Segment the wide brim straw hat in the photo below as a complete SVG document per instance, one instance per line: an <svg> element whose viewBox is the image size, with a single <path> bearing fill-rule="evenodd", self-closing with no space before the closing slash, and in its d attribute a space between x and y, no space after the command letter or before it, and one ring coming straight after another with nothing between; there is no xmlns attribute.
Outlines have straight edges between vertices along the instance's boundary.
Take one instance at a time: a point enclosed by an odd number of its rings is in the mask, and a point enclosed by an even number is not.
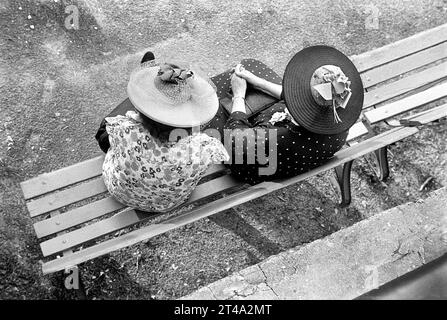
<svg viewBox="0 0 447 320"><path fill-rule="evenodd" d="M287 65L283 79L283 92L286 105L291 115L301 126L310 131L319 134L338 134L348 130L358 119L362 109L364 97L364 90L361 78L359 73L355 66L349 58L341 52L332 47L319 45L305 48L296 54ZM319 103L319 99L315 95L316 92L312 85L311 81L318 69L325 66L334 66L339 67L350 82L350 95L343 107L337 107L335 112L333 107Z"/></svg>
<svg viewBox="0 0 447 320"><path fill-rule="evenodd" d="M215 90L211 84L205 79L196 74L192 77L177 84L169 83L164 83L160 79L159 74L160 66L150 66L148 67L144 65L131 73L127 88L128 97L137 110L146 116L155 121L169 126L187 128L202 125L210 121L216 114L219 106L218 99Z"/></svg>

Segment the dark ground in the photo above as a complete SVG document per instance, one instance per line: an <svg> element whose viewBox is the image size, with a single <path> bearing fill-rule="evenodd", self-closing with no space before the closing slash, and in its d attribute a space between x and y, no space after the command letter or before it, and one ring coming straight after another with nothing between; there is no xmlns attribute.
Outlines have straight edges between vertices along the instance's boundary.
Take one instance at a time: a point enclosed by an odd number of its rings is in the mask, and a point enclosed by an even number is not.
<svg viewBox="0 0 447 320"><path fill-rule="evenodd" d="M209 74L216 74L244 57L252 57L263 61L281 73L290 57L305 45L323 43L336 46L349 55L361 53L447 22L447 1L372 1L379 9L380 29L366 30L364 24L366 16L364 1L305 1L298 3L294 1L221 1L217 3L205 0L176 2L170 1L74 1L81 13L79 30L67 30L64 26L64 4L60 1L30 1L0 0L0 87L0 299L61 299L74 297L63 288L61 275L42 276L39 262L42 257L19 187L19 181L87 159L100 153L93 137L101 118L125 97L125 88L129 72L148 48L168 60L175 58L200 64ZM337 205L338 198L330 182L328 173L158 237L151 240L91 261L82 265L82 276L89 299L165 299L181 297L202 286L287 249L313 241L391 207L425 197L428 192L447 185L447 124L444 120L392 147L391 178L385 183L377 181L364 159L355 163L352 178L354 200L350 207L342 209ZM421 192L418 188L429 176L434 178Z"/></svg>

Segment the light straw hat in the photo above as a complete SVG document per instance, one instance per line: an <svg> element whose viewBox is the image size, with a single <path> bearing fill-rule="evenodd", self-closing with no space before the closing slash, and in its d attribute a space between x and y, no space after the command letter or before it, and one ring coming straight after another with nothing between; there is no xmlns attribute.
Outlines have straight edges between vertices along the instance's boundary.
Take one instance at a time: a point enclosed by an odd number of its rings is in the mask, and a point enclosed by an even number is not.
<svg viewBox="0 0 447 320"><path fill-rule="evenodd" d="M128 97L137 110L154 121L174 127L181 127L185 128L198 126L209 122L216 114L219 106L218 99L215 90L210 82L189 70L174 67L168 64L160 66L154 66L151 64L141 64L143 65L132 73L127 87Z"/></svg>

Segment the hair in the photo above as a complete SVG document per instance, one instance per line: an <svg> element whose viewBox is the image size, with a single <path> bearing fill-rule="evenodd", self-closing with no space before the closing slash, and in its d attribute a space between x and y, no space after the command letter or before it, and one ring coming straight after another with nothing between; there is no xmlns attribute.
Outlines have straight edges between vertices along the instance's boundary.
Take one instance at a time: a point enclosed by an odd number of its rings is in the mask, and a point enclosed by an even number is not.
<svg viewBox="0 0 447 320"><path fill-rule="evenodd" d="M168 142L170 137L171 132L178 128L171 126L167 125L157 122L153 120L141 113L140 114L143 120L143 125L150 133L150 135L156 139L158 139L161 143ZM189 136L192 132L192 128L180 128L187 131Z"/></svg>

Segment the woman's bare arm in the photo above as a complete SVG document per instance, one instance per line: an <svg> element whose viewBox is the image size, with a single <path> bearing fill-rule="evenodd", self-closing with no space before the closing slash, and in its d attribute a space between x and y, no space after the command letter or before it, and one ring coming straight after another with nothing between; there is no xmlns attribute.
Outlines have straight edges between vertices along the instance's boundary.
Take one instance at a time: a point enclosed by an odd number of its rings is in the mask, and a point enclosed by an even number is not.
<svg viewBox="0 0 447 320"><path fill-rule="evenodd" d="M252 81L254 82L250 82L255 88L268 94L278 99L280 99L282 91L282 85L276 84L268 81L264 79L258 77L254 75L254 77L259 78Z"/></svg>
<svg viewBox="0 0 447 320"><path fill-rule="evenodd" d="M239 77L235 74L234 73L231 77L231 82L233 94L234 95L232 101L233 102L232 107L232 113L235 112L241 112L246 113L245 102L245 98L247 86L247 84L246 80L240 77Z"/></svg>
<svg viewBox="0 0 447 320"><path fill-rule="evenodd" d="M244 79L249 83L255 88L268 94L278 99L280 99L282 91L282 85L277 84L270 82L255 75L249 71L244 68L240 63L235 68L235 74L240 77Z"/></svg>

